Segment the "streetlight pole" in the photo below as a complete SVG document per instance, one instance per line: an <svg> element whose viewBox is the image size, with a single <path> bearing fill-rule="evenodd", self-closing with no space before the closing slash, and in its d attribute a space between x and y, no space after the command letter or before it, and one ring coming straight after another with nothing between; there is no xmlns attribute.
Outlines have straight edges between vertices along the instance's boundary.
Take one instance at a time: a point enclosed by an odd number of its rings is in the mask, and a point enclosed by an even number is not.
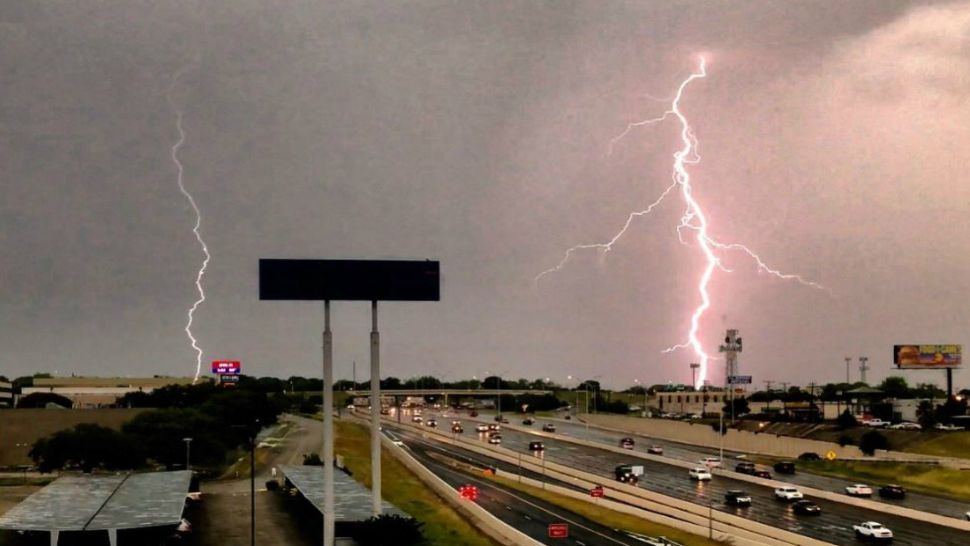
<svg viewBox="0 0 970 546"><path fill-rule="evenodd" d="M186 470L191 471L190 460L190 445L193 439L193 438L190 437L182 438L186 445Z"/></svg>
<svg viewBox="0 0 970 546"><path fill-rule="evenodd" d="M850 384L850 366L852 359L851 357L845 357L844 359L846 366L846 384Z"/></svg>

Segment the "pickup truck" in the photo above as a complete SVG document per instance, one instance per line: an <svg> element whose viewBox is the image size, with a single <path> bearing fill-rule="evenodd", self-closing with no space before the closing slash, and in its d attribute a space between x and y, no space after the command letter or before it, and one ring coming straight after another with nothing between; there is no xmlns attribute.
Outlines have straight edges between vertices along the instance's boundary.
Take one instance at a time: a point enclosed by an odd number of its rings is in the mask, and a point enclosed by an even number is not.
<svg viewBox="0 0 970 546"><path fill-rule="evenodd" d="M877 419L870 419L866 421L863 421L863 425L869 427L876 428L880 428L889 427L890 423L881 419L875 418Z"/></svg>
<svg viewBox="0 0 970 546"><path fill-rule="evenodd" d="M857 537L861 539L868 539L880 541L892 541L893 537L893 532L879 523L870 521L852 526Z"/></svg>
<svg viewBox="0 0 970 546"><path fill-rule="evenodd" d="M793 487L784 486L775 489L774 494L777 499L789 501L796 500L800 500L804 498L803 494L797 489Z"/></svg>

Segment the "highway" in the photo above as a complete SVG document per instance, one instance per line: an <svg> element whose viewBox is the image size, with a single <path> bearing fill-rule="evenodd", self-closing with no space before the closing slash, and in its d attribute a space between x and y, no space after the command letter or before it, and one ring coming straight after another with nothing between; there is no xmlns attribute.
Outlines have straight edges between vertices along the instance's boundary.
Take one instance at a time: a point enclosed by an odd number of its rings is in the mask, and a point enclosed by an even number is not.
<svg viewBox="0 0 970 546"><path fill-rule="evenodd" d="M414 432L405 428L385 427L392 431L391 438L396 437L403 441L412 455L439 477L456 489L463 485L476 485L480 491L477 503L504 522L538 541L551 546L571 544L578 546L597 546L604 545L643 546L645 542L624 531L610 528L532 496L456 469L443 462L443 458L452 459L465 463L474 461L479 468L495 465L475 454L423 438ZM570 536L566 539L548 537L548 526L552 523L568 523Z"/></svg>
<svg viewBox="0 0 970 546"><path fill-rule="evenodd" d="M574 445L568 442L544 437L543 441L546 449L543 455L547 460L602 476L605 481L612 481L614 468L621 464L642 464L646 473L641 478L639 487L704 506L713 505L714 509L836 544L857 544L851 525L870 520L879 521L894 531L897 545L965 545L968 537L965 532L914 520L830 501L818 501L824 513L817 517L795 516L787 503L775 500L770 488L719 476L710 482L699 483L689 479L686 470L666 464L627 456L604 449ZM528 443L537 439L535 435L506 429L502 429L503 447L518 452L529 454ZM737 508L723 505L724 492L729 489L741 489L751 494L754 504L748 508ZM473 427L466 426L465 437L477 437ZM451 418L441 418L442 423L449 423ZM538 430L543 420L533 425Z"/></svg>
<svg viewBox="0 0 970 546"><path fill-rule="evenodd" d="M720 450L689 445L628 433L611 432L593 427L586 428L585 424L556 419L540 421L531 426L539 433L543 422L553 422L557 428L557 433L617 447L622 437L632 437L637 441L634 450L645 453L652 444L664 447L664 456L692 463L698 463L703 457L718 456ZM877 492L871 500L960 519L964 519L964 515L970 508L970 504L951 499L918 493L908 492L906 498L901 500L880 498ZM797 472L793 475L779 475L771 467L759 465L759 469L769 470L775 479L784 482L822 490L844 493L844 487L854 482L843 479L802 472ZM740 452L724 451L724 469L732 470L739 460ZM875 492L883 483L869 483ZM521 425L521 419L514 421L510 419L511 424ZM709 425L697 424L704 427Z"/></svg>

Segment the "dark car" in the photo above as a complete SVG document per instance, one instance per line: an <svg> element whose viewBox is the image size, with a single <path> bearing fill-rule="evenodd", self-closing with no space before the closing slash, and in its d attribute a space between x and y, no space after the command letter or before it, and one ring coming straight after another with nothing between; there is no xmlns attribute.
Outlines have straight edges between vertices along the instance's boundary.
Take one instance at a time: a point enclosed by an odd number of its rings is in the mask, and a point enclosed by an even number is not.
<svg viewBox="0 0 970 546"><path fill-rule="evenodd" d="M774 470L781 474L795 474L795 466L794 462L788 461L782 461L774 464Z"/></svg>
<svg viewBox="0 0 970 546"><path fill-rule="evenodd" d="M522 421L522 424L527 426L530 425L534 424L534 419L530 417L528 417Z"/></svg>
<svg viewBox="0 0 970 546"><path fill-rule="evenodd" d="M549 423L542 425L542 431L547 432L556 432L556 428L554 424L550 423Z"/></svg>
<svg viewBox="0 0 970 546"><path fill-rule="evenodd" d="M750 506L752 502L750 495L743 491L739 490L728 490L725 494L725 503L729 505L738 506Z"/></svg>
<svg viewBox="0 0 970 546"><path fill-rule="evenodd" d="M792 509L795 514L804 515L810 515L817 516L821 514L821 508L816 504L807 500L801 500L792 504Z"/></svg>
<svg viewBox="0 0 970 546"><path fill-rule="evenodd" d="M634 449L635 443L634 439L629 437L623 437L619 442L619 447L626 449Z"/></svg>
<svg viewBox="0 0 970 546"><path fill-rule="evenodd" d="M459 424L460 425L454 425L451 427L451 431L456 434L460 434L464 431L463 427Z"/></svg>
<svg viewBox="0 0 970 546"><path fill-rule="evenodd" d="M495 415L494 417L494 421L497 422L501 422L503 418L503 416L501 415Z"/></svg>
<svg viewBox="0 0 970 546"><path fill-rule="evenodd" d="M538 441L534 441L529 443L529 450L532 451L543 451L544 449L544 444Z"/></svg>
<svg viewBox="0 0 970 546"><path fill-rule="evenodd" d="M510 422L507 418L503 417L502 417L500 421L503 424L509 424Z"/></svg>
<svg viewBox="0 0 970 546"><path fill-rule="evenodd" d="M479 415L478 412L473 410L469 413L470 417L476 417Z"/></svg>
<svg viewBox="0 0 970 546"><path fill-rule="evenodd" d="M634 485L638 483L638 477L634 474L632 465L620 465L615 468L615 476L618 481Z"/></svg>
<svg viewBox="0 0 970 546"><path fill-rule="evenodd" d="M647 451L649 454L658 455L663 455L664 451L662 446L655 445L648 447Z"/></svg>
<svg viewBox="0 0 970 546"><path fill-rule="evenodd" d="M901 499L905 498L906 494L906 490L902 486L894 484L887 484L879 488L879 496L884 498Z"/></svg>
<svg viewBox="0 0 970 546"><path fill-rule="evenodd" d="M804 452L798 456L798 459L804 461L820 461L821 457L818 453L812 452Z"/></svg>
<svg viewBox="0 0 970 546"><path fill-rule="evenodd" d="M571 420L571 416L568 414L564 416L564 419L569 420Z"/></svg>
<svg viewBox="0 0 970 546"><path fill-rule="evenodd" d="M754 463L748 462L742 462L737 464L735 468L735 472L744 474L753 475L756 471L756 467Z"/></svg>
<svg viewBox="0 0 970 546"><path fill-rule="evenodd" d="M772 479L772 476L770 472L766 470L756 470L751 474L755 477L757 477L765 479Z"/></svg>

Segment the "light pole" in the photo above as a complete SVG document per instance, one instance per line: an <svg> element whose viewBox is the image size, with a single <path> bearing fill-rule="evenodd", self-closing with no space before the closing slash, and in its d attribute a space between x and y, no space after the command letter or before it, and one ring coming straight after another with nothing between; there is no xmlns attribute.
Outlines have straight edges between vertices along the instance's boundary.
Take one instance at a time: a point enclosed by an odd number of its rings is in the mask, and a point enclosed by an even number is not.
<svg viewBox="0 0 970 546"><path fill-rule="evenodd" d="M850 384L850 366L852 359L851 357L845 357L844 359L846 366L846 384Z"/></svg>
<svg viewBox="0 0 970 546"><path fill-rule="evenodd" d="M190 460L190 445L193 439L194 438L188 437L184 437L183 441L186 445L186 470L191 471Z"/></svg>
<svg viewBox="0 0 970 546"><path fill-rule="evenodd" d="M700 367L700 363L690 363L689 366L691 370L692 376L692 386L697 389L696 377L697 371Z"/></svg>

